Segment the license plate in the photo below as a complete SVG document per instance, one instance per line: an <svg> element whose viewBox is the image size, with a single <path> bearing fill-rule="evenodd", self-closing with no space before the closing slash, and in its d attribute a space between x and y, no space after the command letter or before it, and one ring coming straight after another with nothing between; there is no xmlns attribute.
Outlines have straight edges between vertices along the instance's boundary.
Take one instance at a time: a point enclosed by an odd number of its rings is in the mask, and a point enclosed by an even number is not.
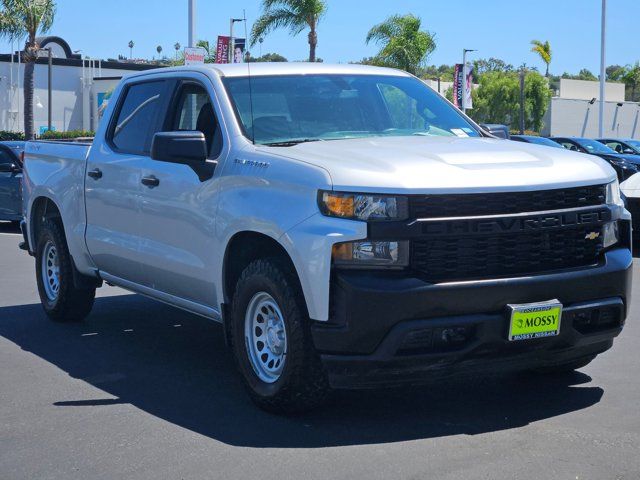
<svg viewBox="0 0 640 480"><path fill-rule="evenodd" d="M509 334L508 341L515 341L557 336L560 331L560 326L562 311L562 304L557 300L537 303L513 305L508 305L511 311Z"/></svg>

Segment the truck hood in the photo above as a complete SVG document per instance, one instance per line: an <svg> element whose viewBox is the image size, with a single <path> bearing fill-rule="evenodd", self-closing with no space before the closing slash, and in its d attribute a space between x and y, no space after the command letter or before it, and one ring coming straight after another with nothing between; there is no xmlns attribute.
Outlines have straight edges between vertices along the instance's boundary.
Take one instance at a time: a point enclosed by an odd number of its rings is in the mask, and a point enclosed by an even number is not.
<svg viewBox="0 0 640 480"><path fill-rule="evenodd" d="M463 193L551 189L610 182L616 178L615 171L604 161L596 157L560 149L518 142L484 138L433 137L416 136L412 137L380 137L304 143L291 147L257 147L262 151L315 165L328 171L336 190L371 192L420 193Z"/></svg>

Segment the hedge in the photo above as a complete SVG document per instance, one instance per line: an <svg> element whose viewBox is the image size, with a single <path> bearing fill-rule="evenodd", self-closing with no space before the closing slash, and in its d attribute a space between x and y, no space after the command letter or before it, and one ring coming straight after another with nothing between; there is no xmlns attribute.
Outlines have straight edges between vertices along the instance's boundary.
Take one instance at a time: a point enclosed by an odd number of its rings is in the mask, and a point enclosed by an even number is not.
<svg viewBox="0 0 640 480"><path fill-rule="evenodd" d="M76 130L63 132L51 131L46 132L42 135L36 138L45 139L58 140L73 139L81 137L94 137L96 133L92 131ZM25 139L24 133L20 132L0 131L0 141L24 141Z"/></svg>
<svg viewBox="0 0 640 480"><path fill-rule="evenodd" d="M47 131L42 135L38 138L45 139L58 140L69 139L73 139L81 137L94 137L96 133L92 131L76 130L63 132L53 131Z"/></svg>
<svg viewBox="0 0 640 480"><path fill-rule="evenodd" d="M0 130L0 141L20 141L25 139L23 133L19 132L4 131Z"/></svg>

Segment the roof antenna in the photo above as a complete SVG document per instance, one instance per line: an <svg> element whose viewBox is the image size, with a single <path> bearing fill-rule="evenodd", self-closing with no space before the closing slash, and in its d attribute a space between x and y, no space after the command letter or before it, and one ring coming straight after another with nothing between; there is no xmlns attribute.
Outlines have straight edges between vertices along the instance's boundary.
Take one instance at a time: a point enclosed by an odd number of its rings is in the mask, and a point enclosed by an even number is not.
<svg viewBox="0 0 640 480"><path fill-rule="evenodd" d="M245 58L247 65L248 76L249 90L250 112L251 120L251 140L254 146L255 144L255 139L254 116L252 87L252 83L250 65L251 56L249 52ZM247 26L246 12L243 8L243 16L245 32L245 45L250 45Z"/></svg>

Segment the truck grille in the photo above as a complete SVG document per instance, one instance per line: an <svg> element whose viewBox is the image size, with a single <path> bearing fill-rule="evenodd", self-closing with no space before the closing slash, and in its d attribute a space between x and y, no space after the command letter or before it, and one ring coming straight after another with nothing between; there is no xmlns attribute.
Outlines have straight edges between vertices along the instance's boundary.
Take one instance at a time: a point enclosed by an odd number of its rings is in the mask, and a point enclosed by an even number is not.
<svg viewBox="0 0 640 480"><path fill-rule="evenodd" d="M510 192L486 194L430 195L410 197L410 218L433 218L495 215L558 210L601 205L606 202L606 185L601 185L542 191L524 192Z"/></svg>
<svg viewBox="0 0 640 480"><path fill-rule="evenodd" d="M413 240L411 250L411 268L432 282L456 281L526 275L596 265L603 248L602 227L580 225L575 227L553 230L505 232L469 235L427 236ZM605 185L552 191L417 197L410 200L410 208L413 218L433 218L495 215L567 209L605 204ZM595 232L600 236L590 235Z"/></svg>
<svg viewBox="0 0 640 480"><path fill-rule="evenodd" d="M422 239L413 242L412 253L412 268L422 273L432 282L455 281L484 278L492 278L546 272L595 265L603 248L602 235L592 240L585 238L594 231L593 227L581 227L573 229L561 230L550 232L538 232L500 235Z"/></svg>

